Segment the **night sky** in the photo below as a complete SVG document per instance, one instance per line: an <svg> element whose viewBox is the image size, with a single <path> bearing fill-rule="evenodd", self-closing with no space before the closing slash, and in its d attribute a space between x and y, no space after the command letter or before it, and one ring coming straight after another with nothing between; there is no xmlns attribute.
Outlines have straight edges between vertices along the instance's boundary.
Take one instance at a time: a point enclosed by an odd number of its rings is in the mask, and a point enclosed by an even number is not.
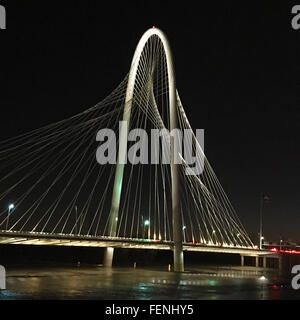
<svg viewBox="0 0 300 320"><path fill-rule="evenodd" d="M15 1L0 1L7 9L7 30L0 30L0 134L1 140L62 119L82 111L106 97L123 79L128 72L135 47L143 33L154 24L168 35L174 55L178 90L187 115L194 129L198 128L205 129L205 144L206 154L219 179L249 234L255 237L259 229L259 205L261 192L267 194L271 200L264 209L265 238L277 242L280 236L300 241L300 153L299 149L300 93L300 30L296 31L291 28L291 7L298 2L280 1L242 1L207 2L199 1L81 1L64 2L46 1Z"/></svg>

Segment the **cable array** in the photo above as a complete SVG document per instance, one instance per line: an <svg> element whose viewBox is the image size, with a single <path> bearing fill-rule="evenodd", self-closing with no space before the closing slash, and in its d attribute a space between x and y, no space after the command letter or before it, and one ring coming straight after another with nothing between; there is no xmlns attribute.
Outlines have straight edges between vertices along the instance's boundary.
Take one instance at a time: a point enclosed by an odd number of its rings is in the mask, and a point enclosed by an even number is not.
<svg viewBox="0 0 300 320"><path fill-rule="evenodd" d="M119 142L119 123L122 119L128 80L127 75L119 86L106 98L92 107L67 119L0 142L0 209L0 229L13 231L44 232L54 234L63 234L107 236L115 168L114 164L99 165L96 160L96 151L100 143L95 140L99 129L110 128L116 133L116 146ZM201 175L186 175L186 169L190 166L185 162L184 154L180 154L182 161L180 165L180 182L181 212L184 242L200 243L205 245L253 247L252 243L205 155L194 133L190 150L183 150L192 154L204 165ZM172 241L172 224L171 173L169 164L163 164L161 153L158 164L126 164L124 174L118 220L117 237L136 239ZM158 36L154 35L145 44L138 67L132 103L130 129L139 128L148 132L148 159L151 163L151 129L169 130L169 89L166 57L162 43ZM178 126L182 131L191 127L177 91L177 104ZM8 203L14 203L14 210L8 210ZM129 143L128 148L135 144Z"/></svg>

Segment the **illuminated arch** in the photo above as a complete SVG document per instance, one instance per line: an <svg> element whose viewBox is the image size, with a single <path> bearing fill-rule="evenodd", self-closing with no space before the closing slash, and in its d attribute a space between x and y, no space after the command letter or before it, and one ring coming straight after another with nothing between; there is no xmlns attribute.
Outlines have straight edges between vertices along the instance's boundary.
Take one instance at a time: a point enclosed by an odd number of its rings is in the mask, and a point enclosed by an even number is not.
<svg viewBox="0 0 300 320"><path fill-rule="evenodd" d="M174 64L171 49L167 37L160 29L153 27L145 32L141 38L137 46L133 57L128 79L124 109L123 114L123 121L127 121L128 125L121 128L120 135L118 158L116 169L113 192L109 223L109 235L113 237L116 235L121 194L124 171L124 166L127 150L127 143L128 131L130 120L132 104L137 73L144 47L152 36L158 36L162 44L166 58L169 92L170 124L170 131L177 128L176 93L176 86ZM182 244L182 225L179 208L178 176L178 167L174 163L172 158L171 159L172 202L173 233L174 249L174 271L184 271ZM107 248L105 253L104 266L111 266L113 257L113 248ZM174 157L174 152L171 152L171 156Z"/></svg>

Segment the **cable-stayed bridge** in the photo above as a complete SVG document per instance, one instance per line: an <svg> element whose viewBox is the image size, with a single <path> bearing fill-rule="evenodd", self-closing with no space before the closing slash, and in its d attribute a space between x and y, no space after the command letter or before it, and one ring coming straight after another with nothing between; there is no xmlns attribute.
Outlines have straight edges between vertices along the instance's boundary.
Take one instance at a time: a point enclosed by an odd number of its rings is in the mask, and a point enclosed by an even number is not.
<svg viewBox="0 0 300 320"><path fill-rule="evenodd" d="M153 155L153 151L140 145L139 152L131 154L133 162L126 163L127 151L129 156L132 144L142 138L131 135L130 130L136 128L149 132L153 128L167 133L178 128L182 132L192 129L176 88L175 72L172 53L166 35L158 28L150 28L142 37L137 46L128 75L112 93L99 103L67 119L0 142L0 231L0 243L52 245L97 246L106 248L104 263L107 267L112 265L113 251L115 247L174 250L174 271L184 271L183 251L187 250L245 254L259 256L273 253L257 249L252 242L224 191L195 135L191 136L191 145L185 153L193 154L197 160L203 164L201 175L186 175L189 165L185 161L183 151L176 153L174 139L171 139L171 163L164 163L162 153L158 155L160 161L154 163L149 160ZM105 139L98 134L103 128L117 134L111 139ZM104 155L108 163L99 163L96 159L97 152L106 148ZM179 165L175 160L177 156L183 160ZM115 154L108 151L115 146ZM122 120L127 126L119 126Z"/></svg>

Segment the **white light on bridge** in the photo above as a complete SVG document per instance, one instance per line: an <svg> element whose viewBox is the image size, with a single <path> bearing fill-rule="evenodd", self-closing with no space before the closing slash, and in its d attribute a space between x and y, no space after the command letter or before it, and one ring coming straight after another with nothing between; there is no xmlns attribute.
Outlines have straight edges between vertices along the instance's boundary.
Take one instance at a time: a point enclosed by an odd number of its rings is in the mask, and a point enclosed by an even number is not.
<svg viewBox="0 0 300 320"><path fill-rule="evenodd" d="M14 204L9 204L8 209L10 210L14 209L15 205L14 207Z"/></svg>

